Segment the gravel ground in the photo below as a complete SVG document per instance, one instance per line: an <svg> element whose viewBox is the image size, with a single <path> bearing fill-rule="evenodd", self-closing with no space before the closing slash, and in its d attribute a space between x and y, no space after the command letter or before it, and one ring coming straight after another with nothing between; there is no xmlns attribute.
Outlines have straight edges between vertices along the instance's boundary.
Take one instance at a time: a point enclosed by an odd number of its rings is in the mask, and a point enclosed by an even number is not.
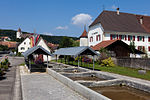
<svg viewBox="0 0 150 100"><path fill-rule="evenodd" d="M45 73L41 73L43 74L33 74L25 75L21 75L22 85L23 100L88 100L86 99L82 96L77 93L57 80L55 79L51 76Z"/></svg>

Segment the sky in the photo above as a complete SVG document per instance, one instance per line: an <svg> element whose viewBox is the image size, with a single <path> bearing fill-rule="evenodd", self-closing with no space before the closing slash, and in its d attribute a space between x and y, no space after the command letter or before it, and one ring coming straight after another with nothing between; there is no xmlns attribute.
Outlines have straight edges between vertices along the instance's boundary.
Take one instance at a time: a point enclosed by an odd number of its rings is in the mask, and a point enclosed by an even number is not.
<svg viewBox="0 0 150 100"><path fill-rule="evenodd" d="M20 27L23 31L31 33L35 32L39 34L53 35L56 36L68 36L79 37L82 33L85 25L88 27L94 20L103 10L107 10L116 11L117 6L118 7L120 8L120 12L133 13L135 14L150 15L150 8L149 3L150 5L150 0L0 0L0 29L11 29L16 30Z"/></svg>

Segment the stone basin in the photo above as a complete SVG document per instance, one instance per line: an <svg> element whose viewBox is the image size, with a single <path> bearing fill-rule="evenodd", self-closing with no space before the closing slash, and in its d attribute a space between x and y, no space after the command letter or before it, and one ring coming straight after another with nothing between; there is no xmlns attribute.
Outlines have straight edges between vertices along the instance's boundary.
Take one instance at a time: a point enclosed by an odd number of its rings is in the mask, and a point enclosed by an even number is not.
<svg viewBox="0 0 150 100"><path fill-rule="evenodd" d="M109 98L113 100L150 100L150 93L146 92L136 89L132 88L133 87L123 86L110 86L106 87L88 87L91 89Z"/></svg>

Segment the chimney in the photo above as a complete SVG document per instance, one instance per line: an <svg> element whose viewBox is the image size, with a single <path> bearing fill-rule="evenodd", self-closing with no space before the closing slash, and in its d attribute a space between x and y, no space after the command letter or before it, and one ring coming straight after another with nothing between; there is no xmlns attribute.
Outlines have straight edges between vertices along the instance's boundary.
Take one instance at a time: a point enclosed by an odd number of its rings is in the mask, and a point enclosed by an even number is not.
<svg viewBox="0 0 150 100"><path fill-rule="evenodd" d="M141 16L140 19L140 23L143 24L143 16Z"/></svg>
<svg viewBox="0 0 150 100"><path fill-rule="evenodd" d="M117 15L119 15L120 14L119 9L118 7L117 9Z"/></svg>

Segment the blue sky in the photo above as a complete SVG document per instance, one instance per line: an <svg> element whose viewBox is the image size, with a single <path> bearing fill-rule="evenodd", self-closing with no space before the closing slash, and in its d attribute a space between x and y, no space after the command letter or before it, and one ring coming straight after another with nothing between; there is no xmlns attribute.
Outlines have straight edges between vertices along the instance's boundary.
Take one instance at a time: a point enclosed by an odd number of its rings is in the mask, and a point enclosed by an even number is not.
<svg viewBox="0 0 150 100"><path fill-rule="evenodd" d="M150 8L149 3L150 5L150 0L0 0L0 29L12 29L17 30L19 27L23 30L21 31L34 32L35 29L37 33L44 34L62 36L70 36L79 37L83 31L84 24L89 24L104 10L102 9L109 10L115 10L116 7L119 7L121 12L133 13L138 14L150 15Z"/></svg>

